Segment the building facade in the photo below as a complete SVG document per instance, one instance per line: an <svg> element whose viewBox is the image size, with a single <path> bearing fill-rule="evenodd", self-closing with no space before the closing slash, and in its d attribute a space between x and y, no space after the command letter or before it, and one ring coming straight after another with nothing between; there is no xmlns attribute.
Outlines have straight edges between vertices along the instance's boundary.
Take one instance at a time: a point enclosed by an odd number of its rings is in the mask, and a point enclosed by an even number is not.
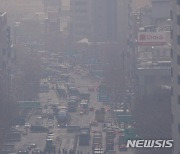
<svg viewBox="0 0 180 154"><path fill-rule="evenodd" d="M3 91L8 94L10 93L11 81L12 77L11 75L13 58L14 60L15 56L13 52L12 44L10 36L10 28L7 24L7 13L5 12L0 12L0 84L3 88Z"/></svg>
<svg viewBox="0 0 180 154"><path fill-rule="evenodd" d="M112 1L106 0L92 0L92 29L93 33L92 40L96 42L108 42L117 41L117 8L117 0L110 0Z"/></svg>
<svg viewBox="0 0 180 154"><path fill-rule="evenodd" d="M174 141L174 143L173 154L180 154L180 145L179 147L180 139L180 117L179 119L180 111L180 51L179 53L180 45L180 0L172 0L172 11L171 15L172 21L172 55L171 53L172 59L172 99L171 98L172 104L172 137Z"/></svg>
<svg viewBox="0 0 180 154"><path fill-rule="evenodd" d="M88 38L91 33L91 27L90 23L91 19L91 1L89 0L70 0L70 8L71 26L71 32L72 40L76 41L80 40L84 38Z"/></svg>

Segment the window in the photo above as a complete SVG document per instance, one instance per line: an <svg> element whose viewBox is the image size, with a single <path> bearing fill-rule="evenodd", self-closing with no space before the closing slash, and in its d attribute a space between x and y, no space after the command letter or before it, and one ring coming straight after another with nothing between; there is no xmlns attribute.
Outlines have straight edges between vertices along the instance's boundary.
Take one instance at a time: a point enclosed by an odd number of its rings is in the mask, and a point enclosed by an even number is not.
<svg viewBox="0 0 180 154"><path fill-rule="evenodd" d="M180 65L180 55L178 55L177 58L177 64Z"/></svg>
<svg viewBox="0 0 180 154"><path fill-rule="evenodd" d="M177 44L180 45L180 35L178 35L177 38Z"/></svg>
<svg viewBox="0 0 180 154"><path fill-rule="evenodd" d="M177 76L177 81L180 86L180 75Z"/></svg>

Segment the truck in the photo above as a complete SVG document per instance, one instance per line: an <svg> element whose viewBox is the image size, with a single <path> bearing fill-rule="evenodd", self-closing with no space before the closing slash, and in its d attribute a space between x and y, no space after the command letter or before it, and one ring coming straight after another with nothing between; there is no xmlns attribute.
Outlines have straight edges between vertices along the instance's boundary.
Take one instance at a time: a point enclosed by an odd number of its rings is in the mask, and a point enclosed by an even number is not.
<svg viewBox="0 0 180 154"><path fill-rule="evenodd" d="M55 145L53 143L53 139L46 139L46 143L44 151L44 154L47 154L52 152L55 153Z"/></svg>
<svg viewBox="0 0 180 154"><path fill-rule="evenodd" d="M67 96L67 94L65 86L58 84L56 86L57 95L58 94L60 98L66 98Z"/></svg>
<svg viewBox="0 0 180 154"><path fill-rule="evenodd" d="M80 93L79 96L81 100L87 100L89 104L90 98L90 94L88 93Z"/></svg>
<svg viewBox="0 0 180 154"><path fill-rule="evenodd" d="M81 100L80 106L81 112L86 113L88 113L88 100Z"/></svg>
<svg viewBox="0 0 180 154"><path fill-rule="evenodd" d="M89 145L90 141L90 127L83 127L80 129L79 140L79 144L80 146L84 146Z"/></svg>
<svg viewBox="0 0 180 154"><path fill-rule="evenodd" d="M79 91L77 87L72 86L68 88L68 95L71 96L79 96Z"/></svg>
<svg viewBox="0 0 180 154"><path fill-rule="evenodd" d="M76 154L77 143L78 137L79 136L75 136L75 138L71 139L69 143L70 143L69 146L69 154Z"/></svg>
<svg viewBox="0 0 180 154"><path fill-rule="evenodd" d="M78 102L75 100L69 100L68 103L68 111L71 112L76 112L78 107Z"/></svg>
<svg viewBox="0 0 180 154"><path fill-rule="evenodd" d="M105 109L103 108L99 109L101 110L96 110L95 115L95 120L99 122L104 122L105 118Z"/></svg>
<svg viewBox="0 0 180 154"><path fill-rule="evenodd" d="M106 149L107 151L112 150L114 150L114 141L115 135L113 130L108 130L106 133Z"/></svg>
<svg viewBox="0 0 180 154"><path fill-rule="evenodd" d="M96 132L95 134L94 132L93 138L92 149L94 150L96 148L101 148L102 146L102 133L100 132Z"/></svg>
<svg viewBox="0 0 180 154"><path fill-rule="evenodd" d="M57 120L60 125L60 126L64 126L69 123L70 119L70 117L67 111L68 110L61 110L58 112L57 119Z"/></svg>
<svg viewBox="0 0 180 154"><path fill-rule="evenodd" d="M73 100L77 102L78 104L80 102L79 97L80 96L71 96L70 95L69 100Z"/></svg>

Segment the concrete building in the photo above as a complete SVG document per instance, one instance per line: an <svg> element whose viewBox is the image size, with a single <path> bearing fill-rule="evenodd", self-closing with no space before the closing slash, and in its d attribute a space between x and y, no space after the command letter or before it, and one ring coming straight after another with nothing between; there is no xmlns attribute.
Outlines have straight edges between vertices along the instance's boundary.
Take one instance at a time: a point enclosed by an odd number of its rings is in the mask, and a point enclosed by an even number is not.
<svg viewBox="0 0 180 154"><path fill-rule="evenodd" d="M159 61L155 63L150 62L152 61L148 62L139 64L136 72L137 74L137 80L136 84L135 93L137 98L142 98L147 96L151 96L155 90L162 87L162 86L166 86L170 87L171 75L171 62L169 61Z"/></svg>
<svg viewBox="0 0 180 154"><path fill-rule="evenodd" d="M93 33L92 40L96 42L107 42L117 41L117 4L117 0L110 0L112 1L106 0L92 0L92 29Z"/></svg>
<svg viewBox="0 0 180 154"><path fill-rule="evenodd" d="M8 94L10 93L11 81L12 65L14 59L15 61L15 54L13 52L12 44L10 34L10 28L7 24L7 13L5 12L0 12L0 60L0 82L1 86L4 87L4 91Z"/></svg>
<svg viewBox="0 0 180 154"><path fill-rule="evenodd" d="M165 23L168 18L170 18L171 2L171 0L151 0L152 9L151 13L152 21L155 25L160 24L161 24Z"/></svg>
<svg viewBox="0 0 180 154"><path fill-rule="evenodd" d="M172 137L174 141L173 152L173 154L180 154L180 145L179 147L180 139L180 117L179 119L180 111L180 55L179 51L180 47L180 0L173 0L172 3L172 15L171 13L172 21L172 55L171 53L172 57L172 100L171 98L172 104Z"/></svg>
<svg viewBox="0 0 180 154"><path fill-rule="evenodd" d="M55 12L51 11L53 12L48 12L48 18L45 19L45 41L46 49L49 51L58 52L60 48L60 42L61 44L60 39L60 18L58 12Z"/></svg>
<svg viewBox="0 0 180 154"><path fill-rule="evenodd" d="M70 8L71 26L71 34L72 40L76 41L80 40L84 38L89 38L89 37L91 33L91 27L90 23L91 19L91 1L89 0L70 0Z"/></svg>
<svg viewBox="0 0 180 154"><path fill-rule="evenodd" d="M15 23L14 28L14 43L16 44L20 43L29 44L36 44L38 46L40 44L44 44L44 21L41 19L40 18L38 14L37 14L32 18L23 18L18 22ZM43 18L44 20L44 17Z"/></svg>
<svg viewBox="0 0 180 154"><path fill-rule="evenodd" d="M62 4L61 0L43 0L44 6L44 12L47 13L51 11L53 11L57 12L58 11L59 12L61 8L61 2Z"/></svg>

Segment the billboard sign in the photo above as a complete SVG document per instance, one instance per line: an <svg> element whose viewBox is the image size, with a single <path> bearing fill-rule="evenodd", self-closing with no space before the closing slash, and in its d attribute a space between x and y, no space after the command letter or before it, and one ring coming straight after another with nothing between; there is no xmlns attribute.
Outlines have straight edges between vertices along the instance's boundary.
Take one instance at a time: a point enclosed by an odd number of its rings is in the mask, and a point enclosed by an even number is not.
<svg viewBox="0 0 180 154"><path fill-rule="evenodd" d="M138 35L138 45L141 46L162 46L167 44L166 33L167 32L139 32Z"/></svg>

